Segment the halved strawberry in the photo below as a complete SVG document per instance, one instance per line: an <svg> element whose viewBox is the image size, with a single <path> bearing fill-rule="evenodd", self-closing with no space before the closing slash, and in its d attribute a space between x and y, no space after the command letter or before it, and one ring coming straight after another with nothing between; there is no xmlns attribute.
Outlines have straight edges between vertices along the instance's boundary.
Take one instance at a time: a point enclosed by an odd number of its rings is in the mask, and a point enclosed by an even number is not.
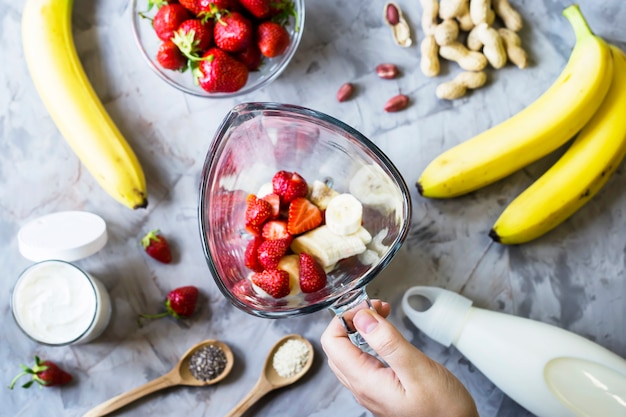
<svg viewBox="0 0 626 417"><path fill-rule="evenodd" d="M324 270L315 260L311 255L302 252L299 256L299 282L302 292L309 293L317 291L325 287L328 279Z"/></svg>
<svg viewBox="0 0 626 417"><path fill-rule="evenodd" d="M276 194L272 193L264 196L261 198L269 202L272 207L272 212L271 219L275 219L279 217L280 213L280 197Z"/></svg>
<svg viewBox="0 0 626 417"><path fill-rule="evenodd" d="M248 243L244 255L244 264L250 269L257 272L261 272L264 268L260 263L258 259L258 250L259 246L263 243L264 239L259 236L254 236Z"/></svg>
<svg viewBox="0 0 626 417"><path fill-rule="evenodd" d="M270 220L264 224L262 229L261 236L266 240L277 240L286 239L290 241L292 237L287 228L287 221L283 220Z"/></svg>
<svg viewBox="0 0 626 417"><path fill-rule="evenodd" d="M306 198L301 197L295 199L289 204L288 215L288 232L293 235L297 235L313 229L320 225L323 221L322 211L315 205Z"/></svg>
<svg viewBox="0 0 626 417"><path fill-rule="evenodd" d="M258 253L257 257L259 262L265 269L269 270L276 269L281 258L286 254L290 244L290 239L282 239L278 240L265 240L259 247L257 251Z"/></svg>
<svg viewBox="0 0 626 417"><path fill-rule="evenodd" d="M289 274L285 271L275 269L273 270L266 270L252 275L251 281L260 288L274 298L282 298L289 294L290 290Z"/></svg>
<svg viewBox="0 0 626 417"><path fill-rule="evenodd" d="M269 219L272 215L272 211L273 209L270 203L266 200L257 198L254 194L250 194L246 199L247 203L246 212L246 226L251 226L257 228L262 227L263 223Z"/></svg>

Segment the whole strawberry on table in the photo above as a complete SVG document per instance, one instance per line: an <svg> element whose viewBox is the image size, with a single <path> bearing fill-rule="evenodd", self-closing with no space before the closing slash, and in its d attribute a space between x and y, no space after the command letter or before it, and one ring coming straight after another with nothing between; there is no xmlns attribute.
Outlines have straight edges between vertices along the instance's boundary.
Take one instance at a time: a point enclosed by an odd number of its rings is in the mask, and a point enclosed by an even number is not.
<svg viewBox="0 0 626 417"><path fill-rule="evenodd" d="M143 323L143 319L158 319L164 317L171 316L176 319L180 319L190 317L195 311L199 294L198 288L192 285L175 288L168 293L164 304L167 311L155 314L140 314L137 321L141 327Z"/></svg>
<svg viewBox="0 0 626 417"><path fill-rule="evenodd" d="M158 229L152 230L142 237L141 244L147 254L154 259L162 263L169 264L172 260L171 247L167 240Z"/></svg>
<svg viewBox="0 0 626 417"><path fill-rule="evenodd" d="M31 375L32 379L21 386L24 388L28 388L35 383L39 384L40 387L49 387L61 385L64 385L72 381L72 376L53 362L48 360L42 362L39 357L35 355L35 365L31 367L24 365L20 365L23 371L16 376L9 385L9 389L13 389L18 380L25 375Z"/></svg>
<svg viewBox="0 0 626 417"><path fill-rule="evenodd" d="M291 17L297 18L293 0L181 0L177 2L169 2L165 0L148 0L148 11L157 6L157 11L152 20L152 25L156 35L161 41L156 58L158 62L164 69L183 72L189 69L196 83L209 93L226 93L239 91L247 83L250 72L259 70L265 60L278 57L285 53L291 42L291 37L286 28ZM148 16L144 13L139 13L143 18Z"/></svg>

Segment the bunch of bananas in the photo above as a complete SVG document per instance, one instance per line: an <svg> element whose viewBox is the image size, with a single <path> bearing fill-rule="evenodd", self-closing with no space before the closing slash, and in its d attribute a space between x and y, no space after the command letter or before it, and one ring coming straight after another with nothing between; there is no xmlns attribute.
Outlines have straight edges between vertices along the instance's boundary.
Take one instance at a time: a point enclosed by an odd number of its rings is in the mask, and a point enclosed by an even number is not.
<svg viewBox="0 0 626 417"><path fill-rule="evenodd" d="M564 9L563 14L572 26L576 36L576 42L566 66L554 84L538 99L513 117L441 154L427 166L417 182L418 191L427 198L449 198L465 194L503 178L554 151L576 136L572 143L558 161L527 189L509 204L494 224L489 234L494 241L504 244L518 244L530 241L548 232L567 219L595 195L605 184L624 158L626 150L626 55L618 48L607 43L592 32L578 6L574 4Z"/></svg>
<svg viewBox="0 0 626 417"><path fill-rule="evenodd" d="M32 78L42 100L61 133L84 165L106 192L119 202L132 209L147 207L146 184L142 168L134 152L109 116L90 83L79 60L72 37L71 16L73 0L27 0L22 15L22 40L26 61Z"/></svg>

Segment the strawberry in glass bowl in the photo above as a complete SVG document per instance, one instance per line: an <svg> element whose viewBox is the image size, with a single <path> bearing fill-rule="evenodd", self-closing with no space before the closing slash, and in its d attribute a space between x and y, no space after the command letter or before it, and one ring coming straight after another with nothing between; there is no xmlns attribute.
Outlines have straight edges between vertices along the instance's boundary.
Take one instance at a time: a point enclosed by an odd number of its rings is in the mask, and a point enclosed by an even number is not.
<svg viewBox="0 0 626 417"><path fill-rule="evenodd" d="M181 91L198 97L225 98L247 94L268 85L280 76L293 57L301 40L305 16L304 0L184 0L177 2L169 2L165 0L131 0L132 26L135 39L141 53L150 67L162 80Z"/></svg>

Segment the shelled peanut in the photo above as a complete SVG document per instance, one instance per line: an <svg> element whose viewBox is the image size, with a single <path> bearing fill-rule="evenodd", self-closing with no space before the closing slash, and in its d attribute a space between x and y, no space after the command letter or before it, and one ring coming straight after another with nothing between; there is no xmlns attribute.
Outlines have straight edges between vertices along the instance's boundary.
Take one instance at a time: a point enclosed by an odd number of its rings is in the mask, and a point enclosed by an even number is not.
<svg viewBox="0 0 626 417"><path fill-rule="evenodd" d="M507 0L420 0L422 11L421 25L424 35L420 44L421 59L420 66L424 75L431 77L439 75L440 69L439 57L455 62L465 71L456 78L440 86L436 92L439 98L452 99L462 97L468 90L480 87L485 84L487 76L484 70L488 65L494 69L499 69L505 66L509 61L521 69L527 67L527 56L517 33L524 25L521 16ZM481 82L470 83L471 87L460 82L470 78Z"/></svg>

